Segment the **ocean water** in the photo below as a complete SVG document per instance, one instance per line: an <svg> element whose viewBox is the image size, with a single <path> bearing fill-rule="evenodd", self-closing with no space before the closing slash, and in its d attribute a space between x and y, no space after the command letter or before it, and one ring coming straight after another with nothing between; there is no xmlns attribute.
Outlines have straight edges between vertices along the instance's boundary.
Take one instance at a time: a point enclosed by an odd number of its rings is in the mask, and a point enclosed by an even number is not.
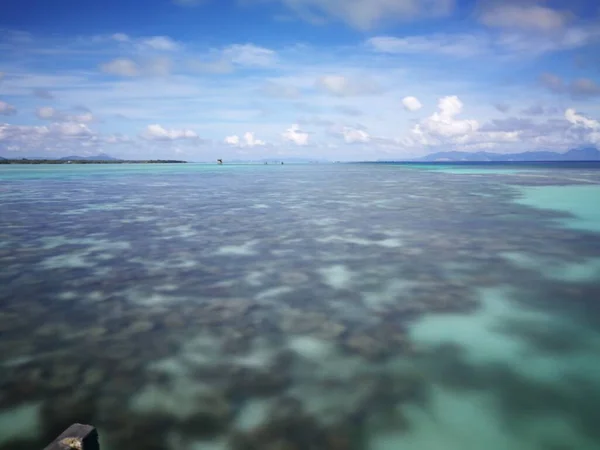
<svg viewBox="0 0 600 450"><path fill-rule="evenodd" d="M74 421L97 426L103 450L145 449L202 450L302 449L361 450L589 450L600 447L600 163L545 164L449 164L175 165L120 165L0 166L0 450L41 449Z"/></svg>

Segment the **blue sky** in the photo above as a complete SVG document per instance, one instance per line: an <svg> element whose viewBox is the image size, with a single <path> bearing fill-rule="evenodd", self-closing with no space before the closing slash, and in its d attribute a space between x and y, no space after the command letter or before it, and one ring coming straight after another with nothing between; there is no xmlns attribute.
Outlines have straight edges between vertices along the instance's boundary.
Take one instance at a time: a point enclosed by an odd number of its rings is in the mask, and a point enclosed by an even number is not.
<svg viewBox="0 0 600 450"><path fill-rule="evenodd" d="M486 0L206 0L88 1L4 0L0 16L0 154L4 157L86 155L102 152L122 158L177 158L195 161L294 157L359 160L408 158L442 150L510 152L540 149L562 151L575 147L600 145L600 5L596 1Z"/></svg>

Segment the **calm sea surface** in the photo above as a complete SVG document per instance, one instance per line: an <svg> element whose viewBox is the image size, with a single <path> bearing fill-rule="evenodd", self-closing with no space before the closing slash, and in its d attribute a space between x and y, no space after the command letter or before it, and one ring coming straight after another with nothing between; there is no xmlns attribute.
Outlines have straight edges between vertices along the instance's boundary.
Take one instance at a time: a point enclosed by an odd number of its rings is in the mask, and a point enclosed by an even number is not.
<svg viewBox="0 0 600 450"><path fill-rule="evenodd" d="M592 450L600 447L600 164L416 165L375 164L287 165L0 165L0 450L40 450L73 422L90 423L99 429L103 450L154 449L185 450Z"/></svg>

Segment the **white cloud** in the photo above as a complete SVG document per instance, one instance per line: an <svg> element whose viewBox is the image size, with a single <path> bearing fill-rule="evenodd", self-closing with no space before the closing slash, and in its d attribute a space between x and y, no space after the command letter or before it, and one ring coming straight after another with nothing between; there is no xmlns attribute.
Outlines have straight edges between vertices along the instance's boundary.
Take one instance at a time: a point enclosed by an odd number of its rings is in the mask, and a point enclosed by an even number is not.
<svg viewBox="0 0 600 450"><path fill-rule="evenodd" d="M557 51L570 50L583 47L600 39L600 27L587 24L580 24L549 33L534 33L518 28L485 32L463 33L438 33L400 37L388 36L376 36L365 40L366 47L378 53L391 54L432 55L442 55L455 58L469 58L478 56L491 57L529 57Z"/></svg>
<svg viewBox="0 0 600 450"><path fill-rule="evenodd" d="M479 127L479 123L475 120L463 120L455 118L462 112L463 104L457 96L449 96L439 99L438 106L439 111L434 113L433 115L425 119L415 126L414 131L416 134L427 135L437 138L444 138L462 136L475 132Z"/></svg>
<svg viewBox="0 0 600 450"><path fill-rule="evenodd" d="M229 145L243 147L248 147L265 146L266 142L255 138L254 132L246 132L243 136L243 141L238 135L227 136L224 140L225 143Z"/></svg>
<svg viewBox="0 0 600 450"><path fill-rule="evenodd" d="M65 112L61 111L49 106L39 107L36 110L36 115L39 119L44 120L48 120L58 122L87 123L92 122L96 119L91 112L87 111L80 114L69 114Z"/></svg>
<svg viewBox="0 0 600 450"><path fill-rule="evenodd" d="M163 56L141 58L143 59L139 62L125 58L119 58L100 65L100 70L105 73L123 77L133 77L145 75L148 76L166 76L170 74L173 67L173 62L169 57Z"/></svg>
<svg viewBox="0 0 600 450"><path fill-rule="evenodd" d="M407 96L402 99L402 103L404 107L407 111L409 111L413 112L421 109L423 105L421 103L416 97L412 96Z"/></svg>
<svg viewBox="0 0 600 450"><path fill-rule="evenodd" d="M564 117L567 121L577 127L581 127L586 129L595 130L600 130L600 121L589 118L578 113L574 109L570 108L565 111Z"/></svg>
<svg viewBox="0 0 600 450"><path fill-rule="evenodd" d="M17 111L15 107L5 102L0 100L0 115L8 116L9 115L13 115L17 113Z"/></svg>
<svg viewBox="0 0 600 450"><path fill-rule="evenodd" d="M198 135L192 130L186 129L167 129L158 124L153 124L147 126L140 136L144 139L148 140L165 141L169 141L183 139L198 139Z"/></svg>
<svg viewBox="0 0 600 450"><path fill-rule="evenodd" d="M276 60L276 52L272 50L252 44L235 44L225 48L223 51L223 56L234 64L242 66L253 67L268 67L273 65Z"/></svg>
<svg viewBox="0 0 600 450"><path fill-rule="evenodd" d="M231 135L233 136L227 136L224 140L225 143L231 145L236 146L240 144L240 140L239 136L235 135Z"/></svg>
<svg viewBox="0 0 600 450"><path fill-rule="evenodd" d="M100 70L108 74L126 77L131 77L139 75L140 71L138 65L133 61L129 59L123 58L118 58L108 62L100 65Z"/></svg>
<svg viewBox="0 0 600 450"><path fill-rule="evenodd" d="M341 132L343 136L345 142L349 144L358 143L368 143L371 139L370 135L364 130L347 127L344 127Z"/></svg>
<svg viewBox="0 0 600 450"><path fill-rule="evenodd" d="M568 17L565 13L557 11L548 7L532 4L525 4L497 3L489 7L484 8L479 17L480 22L487 26L512 29L517 29L547 31L561 29L566 25Z"/></svg>
<svg viewBox="0 0 600 450"><path fill-rule="evenodd" d="M391 36L378 36L370 38L366 42L367 46L376 52L392 54L439 54L457 57L468 57L484 53L489 51L490 41L487 36L471 34L458 34L436 33L429 35L404 37L400 38Z"/></svg>
<svg viewBox="0 0 600 450"><path fill-rule="evenodd" d="M49 129L50 131L65 137L73 137L75 138L85 136L90 136L94 133L88 127L88 126L82 123L66 122L62 123L54 123L50 125Z"/></svg>
<svg viewBox="0 0 600 450"><path fill-rule="evenodd" d="M86 124L70 122L62 122L39 126L0 124L0 142L6 151L22 154L24 156L48 154L48 156L83 155L93 155L103 151L106 144L115 145L128 143L128 148L132 147L131 139L121 135L110 135L102 136L90 129Z"/></svg>
<svg viewBox="0 0 600 450"><path fill-rule="evenodd" d="M371 79L366 77L356 78L350 78L340 75L326 75L318 78L315 83L316 87L332 95L342 97L350 96L371 95L376 94L381 92L381 88L378 83Z"/></svg>
<svg viewBox="0 0 600 450"><path fill-rule="evenodd" d="M341 21L355 28L362 30L370 29L384 22L394 22L430 16L434 17L447 15L453 11L455 0L325 0L278 0L285 6L291 10L301 18L313 23L322 23L328 19L333 19Z"/></svg>
<svg viewBox="0 0 600 450"><path fill-rule="evenodd" d="M55 108L51 107L39 107L36 111L36 115L39 119L48 120L55 120L59 114L57 110Z"/></svg>
<svg viewBox="0 0 600 450"><path fill-rule="evenodd" d="M140 41L140 46L143 48L148 48L153 50L164 51L174 51L178 50L181 46L177 42L170 38L166 36L155 36L153 37L145 38Z"/></svg>
<svg viewBox="0 0 600 450"><path fill-rule="evenodd" d="M133 140L129 137L124 135L116 134L112 134L114 135L110 135L102 137L103 142L108 143L106 144L111 144L128 143L132 141Z"/></svg>
<svg viewBox="0 0 600 450"><path fill-rule="evenodd" d="M303 146L308 144L309 134L301 130L298 124L294 124L289 128L282 134L282 138L286 141L292 142L297 145Z"/></svg>

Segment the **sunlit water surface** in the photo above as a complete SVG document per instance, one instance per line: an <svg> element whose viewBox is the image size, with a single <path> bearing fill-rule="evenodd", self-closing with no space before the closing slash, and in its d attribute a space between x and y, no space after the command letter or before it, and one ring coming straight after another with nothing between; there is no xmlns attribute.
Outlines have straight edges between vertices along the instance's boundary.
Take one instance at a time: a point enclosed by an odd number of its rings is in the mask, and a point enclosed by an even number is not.
<svg viewBox="0 0 600 450"><path fill-rule="evenodd" d="M304 449L363 450L551 450L600 449L600 164L514 166L358 165L211 166L189 165L0 166L0 450L41 449L74 421L98 426L103 450L151 449L196 450Z"/></svg>

